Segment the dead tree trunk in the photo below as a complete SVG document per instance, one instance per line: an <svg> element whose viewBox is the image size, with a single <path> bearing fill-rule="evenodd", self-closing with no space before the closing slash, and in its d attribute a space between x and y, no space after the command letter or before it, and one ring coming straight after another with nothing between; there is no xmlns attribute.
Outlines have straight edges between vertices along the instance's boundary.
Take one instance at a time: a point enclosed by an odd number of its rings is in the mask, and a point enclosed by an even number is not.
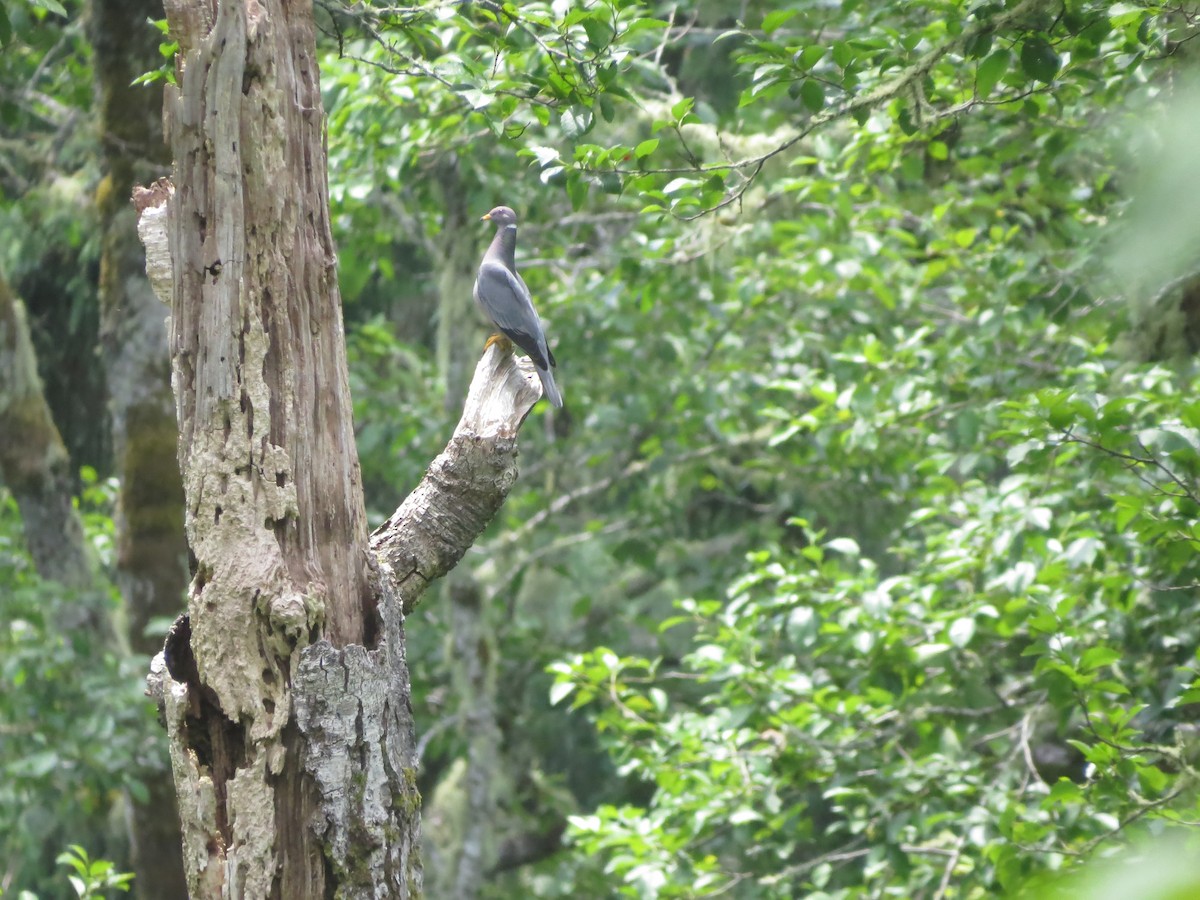
<svg viewBox="0 0 1200 900"><path fill-rule="evenodd" d="M421 484L369 543L352 428L335 253L329 227L321 105L310 6L270 0L217 0L168 0L171 34L179 40L178 89L167 92L166 118L174 181L134 192L151 281L171 309L170 337L189 543L196 562L185 616L176 623L150 681L163 703L181 812L189 892L195 898L413 897L420 894L419 806L402 618L430 582L454 565L496 512L516 477L516 432L541 391L531 371L493 347L479 364L460 426Z"/></svg>

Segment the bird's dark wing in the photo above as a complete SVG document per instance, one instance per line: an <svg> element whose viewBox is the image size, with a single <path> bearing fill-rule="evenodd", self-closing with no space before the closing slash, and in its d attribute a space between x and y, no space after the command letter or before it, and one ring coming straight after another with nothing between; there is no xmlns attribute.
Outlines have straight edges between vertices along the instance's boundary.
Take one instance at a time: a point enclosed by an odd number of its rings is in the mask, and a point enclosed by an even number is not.
<svg viewBox="0 0 1200 900"><path fill-rule="evenodd" d="M521 292L529 298L533 298L533 294L529 294L529 289L521 276L521 272L510 271L506 266L504 270L517 280L517 284L521 285ZM546 344L546 355L550 357L550 368L558 367L558 360L554 359L554 352L550 348L550 344ZM545 343L546 337L545 331L541 327L541 319L538 319L538 333L541 337L542 343ZM531 311L533 307L533 300L529 299L529 306Z"/></svg>
<svg viewBox="0 0 1200 900"><path fill-rule="evenodd" d="M522 277L519 273L509 272L519 284L526 298L531 298L531 293L528 289ZM550 367L556 367L557 363L552 351L547 344L546 351L549 358ZM532 302L530 299L530 304L532 308ZM544 331L542 331L543 337L544 340Z"/></svg>
<svg viewBox="0 0 1200 900"><path fill-rule="evenodd" d="M480 268L475 287L477 300L500 331L530 356L534 364L544 369L555 363L548 349L540 321L533 307L529 292L520 276L513 273L501 263L485 259Z"/></svg>

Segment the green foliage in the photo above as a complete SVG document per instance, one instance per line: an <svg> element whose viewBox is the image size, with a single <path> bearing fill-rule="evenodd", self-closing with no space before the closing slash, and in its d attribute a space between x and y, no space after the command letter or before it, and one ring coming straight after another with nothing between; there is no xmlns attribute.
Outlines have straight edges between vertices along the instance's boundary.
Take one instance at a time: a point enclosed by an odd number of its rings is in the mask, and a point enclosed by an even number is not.
<svg viewBox="0 0 1200 900"><path fill-rule="evenodd" d="M27 32L37 25L46 21L48 15L66 18L68 14L67 9L57 0L6 0L0 4L0 49L12 44L15 36Z"/></svg>
<svg viewBox="0 0 1200 900"><path fill-rule="evenodd" d="M0 96L0 138L4 139L3 163L0 167L0 201L8 202L29 190L47 168L71 171L87 152L92 137L80 135L72 127L72 112L87 108L91 100L90 49L84 39L80 3L70 0L64 6L55 0L3 0L0 4L0 81L7 88Z"/></svg>
<svg viewBox="0 0 1200 900"><path fill-rule="evenodd" d="M1195 825L1196 773L1200 472L1194 298L1194 217L1184 200L1196 144L1182 74L1196 26L1186 9L1143 2L820 2L569 3L442 2L321 8L330 174L363 475L373 516L383 518L441 448L456 409L434 339L451 290L464 291L486 239L474 217L501 201L521 214L521 262L559 359L566 411L536 410L522 433L523 476L469 565L497 628L496 718L504 736L498 838L567 830L562 849L492 879L487 896L977 897L1090 891L1081 864ZM28 872L49 870L22 835L77 839L54 824L135 780L143 733L134 684L88 630L60 627L110 599L67 597L31 576L8 507L0 529L10 543L0 571L0 728L0 829ZM3 2L0 84L33 87L0 92L0 138L27 142L0 166L0 225L10 269L39 258L20 249L47 232L62 233L82 282L91 246L79 199L93 179L88 135L69 124L89 101L88 55L79 31L40 5ZM455 713L447 605L431 597L407 626L426 788L457 769L472 737ZM1151 858L1163 894L1187 878Z"/></svg>
<svg viewBox="0 0 1200 900"><path fill-rule="evenodd" d="M362 460L364 482L369 486L381 485L382 498L368 489L368 505L372 515L383 519L392 512L397 488L417 484L427 464L445 445L440 416L431 420L414 415L383 418L372 414L373 410L394 407L399 400L416 408L436 407L438 399L434 392L437 380L429 360L415 348L400 342L379 316L360 324L348 337L348 355L351 368L351 385L358 425L356 436Z"/></svg>
<svg viewBox="0 0 1200 900"><path fill-rule="evenodd" d="M482 209L501 199L523 214L524 273L550 326L568 405L553 433L525 428L526 467L476 573L504 609L500 709L514 772L535 767L569 786L576 800L563 854L497 884L491 896L991 896L1037 889L1053 874L1174 822L1195 822L1194 726L1199 635L1189 614L1197 572L1195 373L1130 360L1123 332L1178 267L1115 297L1106 257L1130 235L1109 227L1130 204L1126 120L1137 120L1138 148L1173 136L1152 119L1193 23L1173 7L1099 3L749 3L737 18L719 6L613 3L433 5L349 21L327 85L338 202L352 259L371 260L389 232L418 260L408 271L437 272L446 245L483 239L450 228L443 159L454 153L457 190ZM413 659L431 673L452 664L422 633L449 627L434 603L410 626ZM429 748L432 778L467 738L441 735ZM357 411L360 428L406 428L369 402ZM418 696L418 714L433 723L442 712ZM581 720L611 761L598 765ZM538 707L539 688L566 718Z"/></svg>
<svg viewBox="0 0 1200 900"><path fill-rule="evenodd" d="M0 271L29 310L31 331L47 399L73 459L78 465L91 464L103 469L107 462L107 427L96 413L106 403L104 378L99 353L99 312L95 297L101 244L92 199L99 172L98 135L88 115L93 102L91 52L83 29L82 2L67 0L65 19L49 6L0 0L14 27L13 39L0 50Z"/></svg>
<svg viewBox="0 0 1200 900"><path fill-rule="evenodd" d="M111 861L101 859L92 860L84 849L78 845L71 845L69 849L58 856L57 863L73 870L75 874L67 877L80 900L89 900L106 897L106 892L112 889L128 892L134 877L132 873L119 873Z"/></svg>
<svg viewBox="0 0 1200 900"><path fill-rule="evenodd" d="M6 493L0 500L0 737L0 831L6 882L49 896L61 896L62 885L50 876L54 860L45 849L81 838L111 856L126 850L111 820L113 805L122 793L144 796L143 773L162 764L161 738L142 688L143 662L130 659L116 643L108 623L117 600L115 591L75 594L37 576L24 548L15 504ZM91 543L101 561L111 561L113 485L92 480L82 499L81 510ZM92 870L96 878L106 877L104 864L77 860L78 864L100 866Z"/></svg>
<svg viewBox="0 0 1200 900"><path fill-rule="evenodd" d="M150 84L162 81L172 84L176 84L174 65L175 56L179 51L178 41L170 40L167 19L148 20L148 24L157 30L163 35L164 39L159 45L159 51L164 60L163 66L145 73L135 78L133 84Z"/></svg>
<svg viewBox="0 0 1200 900"><path fill-rule="evenodd" d="M133 873L119 873L111 861L100 859L93 860L82 846L73 843L54 860L74 874L67 874L67 880L75 894L81 900L102 900L113 890L128 892L134 878ZM16 900L39 900L36 893L22 889L16 896ZM0 888L0 896L4 895L4 890Z"/></svg>

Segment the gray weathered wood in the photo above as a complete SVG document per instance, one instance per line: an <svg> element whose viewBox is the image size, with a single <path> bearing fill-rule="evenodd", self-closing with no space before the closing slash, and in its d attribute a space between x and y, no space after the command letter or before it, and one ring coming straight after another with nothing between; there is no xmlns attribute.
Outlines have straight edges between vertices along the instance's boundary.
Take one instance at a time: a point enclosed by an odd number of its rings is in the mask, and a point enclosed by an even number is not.
<svg viewBox="0 0 1200 900"><path fill-rule="evenodd" d="M461 418L446 449L432 462L420 484L371 536L371 545L380 558L386 574L393 579L405 613L411 612L430 583L453 568L494 517L517 478L517 432L542 392L535 370L528 358L516 358L496 342L489 347L477 365Z"/></svg>
<svg viewBox="0 0 1200 900"><path fill-rule="evenodd" d="M194 898L416 897L421 889L415 747L404 646L403 608L411 608L430 581L449 570L488 524L516 479L517 431L541 392L531 366L494 345L478 364L459 427L418 487L369 542L353 432L335 254L330 229L311 7L260 0L167 0L168 21L179 43L178 88L167 91L166 130L174 161L173 179L134 193L151 281L170 308L170 338L189 544L196 561L186 616L177 622L149 682L164 711L180 808L189 890Z"/></svg>
<svg viewBox="0 0 1200 900"><path fill-rule="evenodd" d="M169 0L167 10L173 36L180 41L176 88L167 91L165 119L174 177L137 197L153 283L170 303L170 343L189 544L196 561L185 618L172 630L158 674L181 813L189 889L192 897L409 897L420 890L418 807L401 617L389 616L386 640L379 627L387 593L369 557L365 512L353 434L342 324L325 181L324 139L311 7L268 0ZM387 798L383 810L357 806L324 812L317 762L326 750L301 724L336 731L342 720L327 715L316 675L342 653L360 676L353 685L340 680L342 702L365 709L371 725L358 738L354 759L373 755L388 762L356 776L364 795ZM387 848L394 865L358 865L337 846L338 832L357 834L354 851L366 857L371 839ZM312 689L314 695L299 703L295 692Z"/></svg>

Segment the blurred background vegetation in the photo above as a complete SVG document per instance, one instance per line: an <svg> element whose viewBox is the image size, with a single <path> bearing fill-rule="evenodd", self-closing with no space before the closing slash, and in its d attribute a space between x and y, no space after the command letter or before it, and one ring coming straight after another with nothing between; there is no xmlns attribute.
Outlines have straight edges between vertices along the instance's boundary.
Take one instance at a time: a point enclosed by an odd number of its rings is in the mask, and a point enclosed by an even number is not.
<svg viewBox="0 0 1200 900"><path fill-rule="evenodd" d="M522 434L522 476L490 532L408 621L409 657L420 740L427 895L439 898L1197 896L1197 780L1200 620L1200 214L1195 200L1198 91L1192 75L1200 12L1193 4L817 0L437 2L408 7L324 2L315 9L329 134L329 174L364 484L376 524L395 508L448 438L485 335L469 301L474 270L490 235L478 216L502 202L521 216L519 260L557 355L566 409L536 408ZM25 304L46 398L71 460L93 582L68 588L29 556L17 501L0 488L0 889L70 895L54 858L72 842L128 868L142 828L128 810L151 797L167 766L139 680L179 594L149 613L129 598L129 484L150 465L123 430L135 423L101 299L128 181L167 173L148 137L114 136L112 97L133 79L103 66L113 30L137 37L132 102L157 114L172 48L151 4L0 0L0 270ZM1170 833L1170 854L1146 861L1138 848ZM143 897L172 896L149 872L134 884ZM177 533L159 518L145 534Z"/></svg>

